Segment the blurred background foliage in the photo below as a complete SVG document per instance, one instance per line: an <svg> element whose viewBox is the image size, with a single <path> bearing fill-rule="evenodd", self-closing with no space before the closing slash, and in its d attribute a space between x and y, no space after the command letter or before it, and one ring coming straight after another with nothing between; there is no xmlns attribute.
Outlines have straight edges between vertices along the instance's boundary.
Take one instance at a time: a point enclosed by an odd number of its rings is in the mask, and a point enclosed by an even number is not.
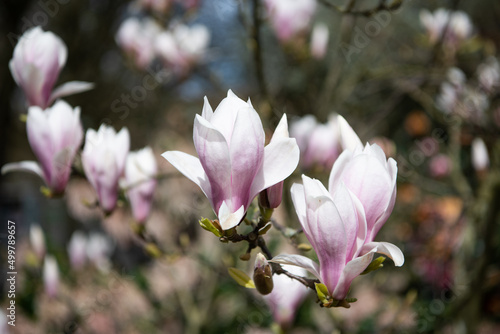
<svg viewBox="0 0 500 334"><path fill-rule="evenodd" d="M17 284L17 322L11 333L266 333L274 320L260 295L237 285L228 275L226 267L233 266L250 273L254 263L239 261L246 248L239 244L223 244L198 226L199 217L213 217L209 204L197 187L179 175L159 154L172 149L194 153L192 130L194 115L201 112L204 95L216 106L231 88L240 98L250 97L269 135L284 112L291 123L310 113L323 123L333 111L344 116L364 142L376 139L399 164L398 198L392 215L378 238L392 242L402 248L407 261L401 269L386 263L386 269L355 279L351 295L359 299L350 309L320 309L312 292L298 311L292 333L497 333L500 329L500 259L499 188L497 179L488 177L498 172L498 93L490 95L490 108L478 123L462 117L458 128L434 105L450 66L459 67L469 79L474 77L477 67L490 56L498 57L500 42L500 3L496 0L468 1L403 1L399 9L387 14L388 22L359 52L346 57L341 45L355 45L356 27L363 29L374 17L338 12L325 2L343 8L348 1L320 0L313 21L326 23L331 33L326 56L318 61L309 55L309 33L302 34L286 45L278 41L260 4L258 35L254 28L253 6L259 1L239 0L201 0L198 9L187 10L176 4L168 14L157 14L154 19L165 26L174 18L190 24L204 24L211 33L210 46L201 63L184 76L167 75L145 97L128 104L122 99L144 84L145 76L162 73L163 65L157 61L140 70L114 40L119 26L127 17L144 15L130 1L106 0L27 1L3 0L0 4L0 122L0 163L34 159L20 117L27 112L24 97L7 68L17 39L29 26L39 25L61 37L68 47L68 62L60 74L59 83L77 79L96 83L94 90L67 98L70 105L81 106L83 127L96 129L103 122L117 129L127 126L131 134L131 150L152 145L160 170L170 175L159 183L147 229L167 256L155 258L131 230L129 210L125 204L108 218L83 204L96 197L82 176L74 176L63 199L47 199L39 192L40 180L33 176L17 173L0 178L0 213L2 222L17 222L17 265L21 268ZM468 13L477 33L450 58L441 48L431 45L419 20L419 10L443 7ZM77 271L70 268L66 247L74 230L101 231L112 240L111 269L104 271L93 268ZM39 265L27 239L30 224L39 223L45 232L48 251L56 256L61 272L60 295L53 300L44 294ZM285 184L285 200L275 217L283 226L300 227L287 191L303 172L325 181L329 174L323 170L299 170ZM485 140L491 156L490 172L477 173L471 163L471 142L476 136ZM275 229L268 234L270 247L276 253L307 241L303 236L287 243ZM441 153L455 163L454 172L436 173L430 161ZM361 11L378 7L379 0L358 0L353 9ZM1 266L1 305L7 305L5 267ZM6 224L1 223L2 245L6 239ZM44 4L57 3L48 12ZM6 248L2 246L2 265Z"/></svg>

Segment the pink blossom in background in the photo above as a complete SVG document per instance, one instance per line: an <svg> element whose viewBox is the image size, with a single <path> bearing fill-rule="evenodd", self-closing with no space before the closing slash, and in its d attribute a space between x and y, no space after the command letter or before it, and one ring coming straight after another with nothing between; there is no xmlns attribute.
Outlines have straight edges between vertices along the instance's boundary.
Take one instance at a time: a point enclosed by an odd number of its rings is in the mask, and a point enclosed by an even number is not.
<svg viewBox="0 0 500 334"><path fill-rule="evenodd" d="M309 27L312 18L315 12L317 3L316 0L264 0L271 24L278 38L282 42L288 42L295 36L300 33L305 32Z"/></svg>
<svg viewBox="0 0 500 334"><path fill-rule="evenodd" d="M375 145L358 148L354 153L349 150L343 152L332 168L328 191L319 181L302 175L303 185L294 184L291 190L293 203L305 234L318 256L319 265L305 256L284 254L273 258L275 262L294 265L307 269L325 284L331 296L337 300L343 300L347 295L352 280L363 272L371 262L375 253L380 253L392 258L396 266L401 266L404 262L404 256L399 248L389 243L372 241L392 211L396 195L395 182L397 171L396 163L391 157L388 162L381 148Z"/></svg>
<svg viewBox="0 0 500 334"><path fill-rule="evenodd" d="M141 69L145 69L155 57L155 49L154 45L156 37L160 34L161 28L154 20L149 18L139 19L135 17L131 17L122 22L116 35L116 42L134 61L136 66Z"/></svg>
<svg viewBox="0 0 500 334"><path fill-rule="evenodd" d="M473 168L477 171L482 171L486 170L489 166L489 157L488 150L485 143L481 138L478 137L473 140L471 147L472 161Z"/></svg>
<svg viewBox="0 0 500 334"><path fill-rule="evenodd" d="M474 27L468 15L462 11L452 11L440 8L432 13L426 9L421 10L420 15L420 19L421 23L426 30L430 41L433 45L442 38L444 43L449 47L455 49L465 40L473 36Z"/></svg>
<svg viewBox="0 0 500 334"><path fill-rule="evenodd" d="M265 136L263 126L259 116L250 101L246 102L238 98L232 91L228 91L227 97L223 99L214 112L205 97L202 115L196 115L194 126L194 144L199 158L177 151L168 151L161 155L187 177L199 186L208 198L219 219L221 227L226 230L238 225L243 218L247 209L254 198L262 191L282 181L294 171L298 163L299 157L299 149L294 138L283 137L274 139L269 145L265 146Z"/></svg>
<svg viewBox="0 0 500 334"><path fill-rule="evenodd" d="M83 268L87 260L86 252L87 246L87 238L82 231L75 231L72 235L69 243L67 247L68 255L70 262L71 267L75 270L78 270Z"/></svg>
<svg viewBox="0 0 500 334"><path fill-rule="evenodd" d="M86 250L87 257L88 261L94 265L98 270L104 273L108 272L111 268L111 264L110 257L114 248L113 242L105 235L101 233L94 232L89 234Z"/></svg>
<svg viewBox="0 0 500 334"><path fill-rule="evenodd" d="M171 29L162 31L157 37L154 44L155 50L158 56L167 66L172 68L176 73L181 75L186 73L192 66L199 62L205 54L210 42L210 31L203 25L198 24L190 27L182 24L177 24Z"/></svg>
<svg viewBox="0 0 500 334"><path fill-rule="evenodd" d="M37 106L29 107L26 124L29 143L39 163L32 161L26 161L8 164L2 167L2 173L18 170L23 170L32 172L42 177L53 194L59 194L63 192L69 179L72 163L83 139L83 131L80 119L80 111L79 107L73 108L66 102L59 100L50 108L43 110Z"/></svg>
<svg viewBox="0 0 500 334"><path fill-rule="evenodd" d="M495 57L491 57L486 60L486 62L480 65L477 70L477 76L479 81L481 85L487 92L491 93L500 86L500 65L498 61Z"/></svg>
<svg viewBox="0 0 500 334"><path fill-rule="evenodd" d="M143 149L135 152L130 152L127 157L125 166L124 177L120 185L127 190L127 195L130 201L132 212L136 222L144 222L147 218L151 210L153 200L153 196L156 186L156 179L157 167L153 152L149 146Z"/></svg>
<svg viewBox="0 0 500 334"><path fill-rule="evenodd" d="M327 25L323 23L317 23L314 27L312 32L311 39L310 51L312 56L317 59L323 59L325 56L328 48L329 34L329 30Z"/></svg>
<svg viewBox="0 0 500 334"><path fill-rule="evenodd" d="M353 150L358 146L362 146L360 139L347 122L342 116L333 113L326 124L318 123L315 117L311 115L305 116L292 124L290 130L291 136L297 139L301 154L301 162L302 167L307 169L315 166L330 170L340 153L345 149L349 149Z"/></svg>
<svg viewBox="0 0 500 334"><path fill-rule="evenodd" d="M43 231L39 224L32 224L30 227L30 231L29 236L31 247L38 259L40 260L44 258L46 251L45 236Z"/></svg>
<svg viewBox="0 0 500 334"><path fill-rule="evenodd" d="M90 83L75 81L69 82L53 90L53 88L58 78L60 72L67 60L67 48L63 41L57 36L51 32L45 32L38 26L30 29L25 32L20 39L14 50L13 58L9 61L9 68L16 82L23 90L28 100L29 106L38 106L43 109L47 108L55 99L65 96L89 90L94 86Z"/></svg>
<svg viewBox="0 0 500 334"><path fill-rule="evenodd" d="M45 289L45 293L51 298L55 297L58 293L59 286L60 282L59 275L59 269L56 258L51 255L46 255L45 257L43 269L43 280Z"/></svg>
<svg viewBox="0 0 500 334"><path fill-rule="evenodd" d="M82 154L82 165L88 180L96 191L101 206L106 212L110 212L115 208L118 194L118 184L124 170L127 155L129 151L130 141L129 133L127 128L122 128L117 134L112 127L102 124L98 131L91 129L87 129L85 144Z"/></svg>
<svg viewBox="0 0 500 334"><path fill-rule="evenodd" d="M434 156L430 159L429 165L430 175L436 178L440 178L445 177L449 175L452 169L452 162L450 158L446 155L444 154L438 154Z"/></svg>
<svg viewBox="0 0 500 334"><path fill-rule="evenodd" d="M279 324L282 329L290 328L293 324L296 312L306 297L309 292L307 287L306 287L301 283L282 274L277 276L276 274L271 277L273 277L274 287L271 293L263 297L271 310L275 322ZM306 277L306 270L295 266L286 265L282 265L283 269L295 275Z"/></svg>

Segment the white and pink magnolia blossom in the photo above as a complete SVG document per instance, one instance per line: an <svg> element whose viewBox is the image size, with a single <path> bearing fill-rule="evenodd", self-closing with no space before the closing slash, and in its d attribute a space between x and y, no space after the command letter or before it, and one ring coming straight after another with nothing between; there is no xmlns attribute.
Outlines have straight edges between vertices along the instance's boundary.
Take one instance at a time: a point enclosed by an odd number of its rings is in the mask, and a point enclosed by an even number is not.
<svg viewBox="0 0 500 334"><path fill-rule="evenodd" d="M45 32L38 26L26 31L21 37L14 50L13 58L9 61L9 68L16 82L23 90L28 100L30 106L38 106L44 109L48 107L55 99L65 96L89 90L94 86L91 83L76 81L66 83L54 90L53 89L61 70L65 65L67 58L67 48L63 41L57 36L51 32Z"/></svg>
<svg viewBox="0 0 500 334"><path fill-rule="evenodd" d="M476 137L472 142L471 148L472 160L472 165L477 172L486 170L489 166L489 156L487 147L485 143L482 138Z"/></svg>
<svg viewBox="0 0 500 334"><path fill-rule="evenodd" d="M139 19L135 17L131 17L122 22L116 35L116 42L126 53L130 55L138 68L145 69L155 57L155 40L161 31L161 27L153 20L149 18Z"/></svg>
<svg viewBox="0 0 500 334"><path fill-rule="evenodd" d="M177 74L184 74L194 65L199 62L206 52L210 42L210 31L203 25L198 24L190 27L182 24L178 24L169 30L163 31L158 35L155 41L155 49L157 54L163 62L174 70Z"/></svg>
<svg viewBox="0 0 500 334"><path fill-rule="evenodd" d="M271 24L278 38L282 42L288 42L296 35L305 31L309 28L310 23L316 9L316 0L265 0L265 5L271 21Z"/></svg>
<svg viewBox="0 0 500 334"><path fill-rule="evenodd" d="M452 162L450 158L446 155L444 154L438 154L434 156L430 159L429 166L430 175L436 178L440 178L445 177L449 175L452 169Z"/></svg>
<svg viewBox="0 0 500 334"><path fill-rule="evenodd" d="M110 257L114 249L114 245L112 241L105 235L101 233L94 232L89 234L86 250L87 257L90 263L91 263L99 270L104 273L108 272L111 267Z"/></svg>
<svg viewBox="0 0 500 334"><path fill-rule="evenodd" d="M72 235L69 243L67 249L71 267L75 270L79 270L79 269L83 268L87 260L86 250L87 248L87 238L82 231L75 231Z"/></svg>
<svg viewBox="0 0 500 334"><path fill-rule="evenodd" d="M462 42L472 36L474 27L467 14L462 11L450 11L446 9L440 8L432 13L426 9L423 9L420 13L420 20L427 32L430 42L433 44L442 39L447 46L455 48Z"/></svg>
<svg viewBox="0 0 500 334"><path fill-rule="evenodd" d="M127 157L124 174L124 178L121 183L121 186L127 190L127 195L130 201L133 215L136 221L140 223L146 220L151 210L153 199L153 195L157 183L155 178L157 171L156 161L152 150L149 146L143 149L135 152L130 152Z"/></svg>
<svg viewBox="0 0 500 334"><path fill-rule="evenodd" d="M161 155L188 178L199 186L208 198L219 219L222 229L227 230L239 224L253 199L262 191L282 181L294 171L298 163L299 157L299 149L294 138L277 138L265 147L265 136L262 122L250 101L246 102L237 97L230 89L226 98L222 100L214 113L206 97L203 108L202 115L196 115L193 134L194 144L199 158L177 151L168 151Z"/></svg>
<svg viewBox="0 0 500 334"><path fill-rule="evenodd" d="M399 248L389 243L372 241L392 211L394 205L396 190L396 177L397 171L396 162L391 158L387 161L382 149L375 144L371 146L367 145L364 149L358 148L354 153L349 150L344 151L334 165L331 172L328 191L319 181L303 175L303 185L293 184L291 191L293 203L305 234L318 256L319 265L308 258L298 255L279 255L272 260L284 264L292 264L308 270L326 286L330 295L336 300L342 300L347 296L352 280L363 272L371 262L375 253L381 253L393 259L395 265L400 266L404 263L404 257Z"/></svg>
<svg viewBox="0 0 500 334"><path fill-rule="evenodd" d="M301 283L283 274L279 275L272 275L274 288L271 293L263 297L271 310L274 321L279 324L282 329L287 329L291 327L295 318L296 312L309 292L307 287L306 287ZM306 276L306 270L295 266L282 265L283 269L297 276Z"/></svg>
<svg viewBox="0 0 500 334"><path fill-rule="evenodd" d="M477 70L477 76L482 88L483 88L490 93L499 88L500 84L500 65L498 60L494 57L491 57L486 60L486 62L480 65Z"/></svg>
<svg viewBox="0 0 500 334"><path fill-rule="evenodd" d="M49 297L53 298L58 294L59 284L59 269L56 258L51 255L46 255L45 257L43 269L43 280L44 284L45 292Z"/></svg>
<svg viewBox="0 0 500 334"><path fill-rule="evenodd" d="M290 129L291 136L297 139L302 158L301 163L302 167L309 168L317 166L330 170L340 153L345 149L349 149L354 150L357 146L361 147L362 144L359 138L352 128L343 117L337 114L332 114L326 124L318 123L314 116L308 115L293 123Z"/></svg>
<svg viewBox="0 0 500 334"><path fill-rule="evenodd" d="M2 173L18 170L23 170L32 172L42 177L53 194L59 194L63 192L69 179L72 163L83 138L83 131L80 119L80 107L73 108L66 102L59 100L50 108L43 110L37 106L33 106L29 108L26 123L28 138L31 147L39 162L29 161L24 161L17 163L13 163L3 166Z"/></svg>
<svg viewBox="0 0 500 334"><path fill-rule="evenodd" d="M87 130L85 144L82 154L82 164L87 178L97 193L100 205L105 211L109 212L114 209L117 201L119 180L124 170L127 155L129 151L130 141L129 133L127 128L122 128L117 134L112 127L102 124L98 131L91 129Z"/></svg>
<svg viewBox="0 0 500 334"><path fill-rule="evenodd" d="M314 26L311 37L310 51L312 56L317 59L323 59L325 56L327 51L329 38L329 30L327 25L323 23L319 23Z"/></svg>
<svg viewBox="0 0 500 334"><path fill-rule="evenodd" d="M30 227L30 231L29 235L31 247L38 259L42 260L44 258L46 250L45 237L44 233L40 225L36 224L32 224Z"/></svg>

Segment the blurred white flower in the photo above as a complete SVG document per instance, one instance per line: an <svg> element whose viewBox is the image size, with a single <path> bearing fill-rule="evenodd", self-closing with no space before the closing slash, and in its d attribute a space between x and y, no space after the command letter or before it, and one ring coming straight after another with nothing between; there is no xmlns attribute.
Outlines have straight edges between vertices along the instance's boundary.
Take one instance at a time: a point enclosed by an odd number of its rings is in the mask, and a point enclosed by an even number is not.
<svg viewBox="0 0 500 334"><path fill-rule="evenodd" d="M198 24L190 27L182 24L176 24L173 28L161 32L157 37L155 41L155 49L157 54L160 58L167 66L172 68L176 73L181 75L190 70L193 65L200 62L206 51L210 42L210 31L203 25Z"/></svg>
<svg viewBox="0 0 500 334"><path fill-rule="evenodd" d="M314 26L312 33L311 40L311 54L314 58L319 59L323 59L326 54L328 46L329 36L329 30L327 25L323 23L319 23Z"/></svg>
<svg viewBox="0 0 500 334"><path fill-rule="evenodd" d="M45 257L43 271L43 278L45 290L46 294L50 297L54 297L57 295L59 287L59 270L57 262L54 256L50 255L46 255Z"/></svg>
<svg viewBox="0 0 500 334"><path fill-rule="evenodd" d="M265 0L265 5L271 21L271 24L278 38L281 42L285 42L289 41L298 34L303 32L309 28L310 22L315 12L317 3L316 0Z"/></svg>
<svg viewBox="0 0 500 334"><path fill-rule="evenodd" d="M494 90L500 86L500 66L498 60L494 57L489 57L486 62L480 65L477 70L477 74L479 82L486 91L490 93Z"/></svg>
<svg viewBox="0 0 500 334"><path fill-rule="evenodd" d="M472 164L476 171L480 172L486 170L489 166L489 159L488 150L484 141L481 138L477 137L473 140L471 147L472 160Z"/></svg>
<svg viewBox="0 0 500 334"><path fill-rule="evenodd" d="M45 240L45 236L43 231L39 224L32 224L30 227L30 240L31 246L38 259L43 259L45 255L46 249Z"/></svg>
<svg viewBox="0 0 500 334"><path fill-rule="evenodd" d="M147 18L141 20L135 17L131 17L122 22L116 35L116 42L125 52L131 56L138 68L145 69L151 62L155 56L154 42L161 30L161 28L153 19Z"/></svg>
<svg viewBox="0 0 500 334"><path fill-rule="evenodd" d="M108 272L111 267L110 257L113 250L114 246L112 242L109 238L102 234L98 233L91 233L88 239L87 248L86 247L88 260L92 263L102 272Z"/></svg>
<svg viewBox="0 0 500 334"><path fill-rule="evenodd" d="M87 258L87 238L83 232L79 231L75 231L73 234L67 247L68 254L71 266L73 269L77 270L81 269L85 265Z"/></svg>

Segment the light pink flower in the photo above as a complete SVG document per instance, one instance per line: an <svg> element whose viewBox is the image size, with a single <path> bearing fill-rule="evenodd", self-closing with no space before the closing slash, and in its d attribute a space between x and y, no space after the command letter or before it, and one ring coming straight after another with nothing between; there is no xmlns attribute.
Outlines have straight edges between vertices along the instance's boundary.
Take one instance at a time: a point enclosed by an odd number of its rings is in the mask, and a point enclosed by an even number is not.
<svg viewBox="0 0 500 334"><path fill-rule="evenodd" d="M444 154L437 154L430 159L429 166L430 173L433 177L440 178L445 177L450 174L450 173L452 169L452 162L450 158L446 155Z"/></svg>
<svg viewBox="0 0 500 334"><path fill-rule="evenodd" d="M136 152L130 152L127 157L125 168L124 177L121 184L122 187L127 189L127 195L129 199L134 217L137 222L144 222L147 218L151 210L153 200L153 196L156 186L156 181L155 177L157 172L157 166L151 147L147 147Z"/></svg>
<svg viewBox="0 0 500 334"><path fill-rule="evenodd" d="M271 21L272 26L279 40L283 42L289 41L298 34L308 29L311 19L315 12L317 3L316 0L265 0L265 4Z"/></svg>
<svg viewBox="0 0 500 334"><path fill-rule="evenodd" d="M482 171L486 170L489 166L489 157L488 150L484 141L481 138L477 137L473 140L471 147L472 161L473 168L477 171Z"/></svg>
<svg viewBox="0 0 500 334"><path fill-rule="evenodd" d="M129 133L127 128L123 128L120 132L116 133L114 129L102 124L97 132L92 129L87 130L85 145L82 154L82 162L85 173L89 181L97 193L101 207L108 212L113 210L116 204L118 192L118 186L119 180L123 172L127 155L129 151L130 141Z"/></svg>
<svg viewBox="0 0 500 334"><path fill-rule="evenodd" d="M139 0L138 3L139 6L144 9L150 9L156 12L163 14L167 13L172 3L172 0Z"/></svg>
<svg viewBox="0 0 500 334"><path fill-rule="evenodd" d="M462 42L472 36L474 27L467 14L462 11L450 11L446 9L440 8L433 13L425 9L420 12L420 20L427 32L430 42L434 44L442 38L444 43L449 47L456 48Z"/></svg>
<svg viewBox="0 0 500 334"><path fill-rule="evenodd" d="M72 235L69 243L67 247L68 254L71 266L73 269L78 270L82 268L85 264L87 259L86 254L87 242L87 238L83 232L79 231L75 231Z"/></svg>
<svg viewBox="0 0 500 334"><path fill-rule="evenodd" d="M239 224L251 202L260 192L282 181L292 173L298 164L299 152L295 139L291 138L278 138L265 147L265 137L262 123L257 113L250 102L245 102L229 91L227 97L222 101L214 112L206 98L201 116L196 114L194 125L194 144L200 159L182 152L174 151L165 152L162 156L187 177L199 186L208 198L219 219L221 227L225 230L229 229Z"/></svg>
<svg viewBox="0 0 500 334"><path fill-rule="evenodd" d="M317 59L323 59L326 54L328 46L329 36L329 30L327 25L323 23L319 23L314 26L311 37L311 43L310 47L311 51L310 51L312 56Z"/></svg>
<svg viewBox="0 0 500 334"><path fill-rule="evenodd" d="M371 262L375 252L386 255L394 260L395 265L400 266L404 263L404 257L399 248L390 243L373 241L374 237L387 219L394 205L395 193L396 162L392 159L387 160L382 150L377 145L367 146L363 150L359 149L354 153L348 150L344 151L334 165L330 176L329 191L319 181L303 175L303 185L293 184L291 191L293 203L305 234L318 256L319 265L308 258L298 255L279 255L272 260L284 264L291 264L307 269L323 283L332 297L337 300L342 300L347 296L352 280L363 272Z"/></svg>
<svg viewBox="0 0 500 334"><path fill-rule="evenodd" d="M183 74L189 70L194 64L198 63L206 52L210 42L210 31L203 25L198 24L191 27L182 24L178 24L169 30L161 32L157 37L155 43L155 48L156 52L160 58L167 66L172 67L175 72L179 74Z"/></svg>
<svg viewBox="0 0 500 334"><path fill-rule="evenodd" d="M57 262L55 257L51 255L46 255L45 257L43 269L43 277L45 292L49 297L53 298L58 294L59 284L59 270Z"/></svg>
<svg viewBox="0 0 500 334"><path fill-rule="evenodd" d="M269 294L263 297L271 310L274 321L278 323L282 329L290 328L293 323L296 312L309 292L307 287L306 287L301 283L282 274L278 275L272 275L274 286L273 291ZM295 275L302 276L306 276L306 271L303 269L295 266L283 265L283 269Z"/></svg>
<svg viewBox="0 0 500 334"><path fill-rule="evenodd" d="M161 27L153 20L148 18L141 20L135 17L131 17L122 22L116 35L116 42L123 50L131 56L138 68L145 69L155 57L154 41L161 31Z"/></svg>
<svg viewBox="0 0 500 334"><path fill-rule="evenodd" d="M70 105L60 99L50 108L43 110L37 106L33 106L29 108L26 124L29 143L39 163L32 161L26 161L4 165L2 169L2 173L17 170L23 170L32 172L43 178L48 186L55 195L63 192L70 176L71 166L77 151L81 144L83 137L83 131L80 119L80 111L79 106L73 109Z"/></svg>
<svg viewBox="0 0 500 334"><path fill-rule="evenodd" d="M44 258L46 250L45 237L44 233L40 225L36 224L32 224L30 227L30 234L29 234L31 246L38 259L42 260Z"/></svg>
<svg viewBox="0 0 500 334"><path fill-rule="evenodd" d="M9 63L10 70L16 82L23 90L28 100L30 106L38 106L42 108L47 108L55 99L72 94L82 92L90 89L94 86L90 83L75 81L69 82L59 87L53 91L53 87L58 78L59 74L67 59L67 49L63 41L57 36L51 32L45 32L38 26L28 30L23 34L15 48L13 56Z"/></svg>

